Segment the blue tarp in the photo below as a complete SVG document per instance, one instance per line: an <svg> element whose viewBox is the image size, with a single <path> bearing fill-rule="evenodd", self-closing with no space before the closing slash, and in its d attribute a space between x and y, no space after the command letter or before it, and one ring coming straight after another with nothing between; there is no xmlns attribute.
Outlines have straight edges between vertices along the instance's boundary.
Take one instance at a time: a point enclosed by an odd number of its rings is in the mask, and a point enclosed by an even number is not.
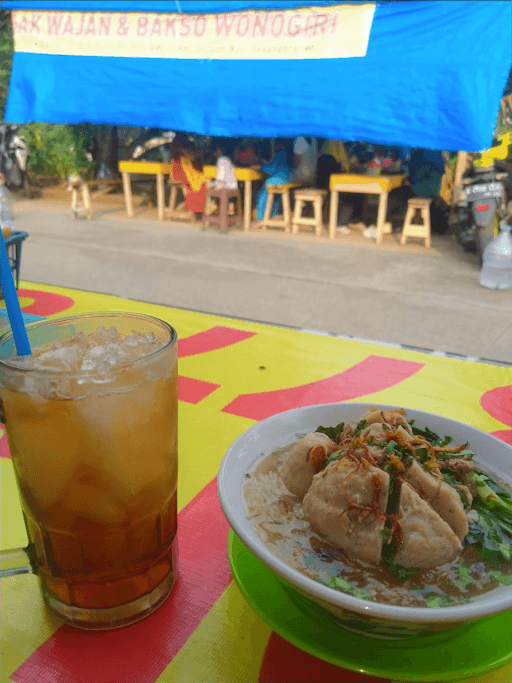
<svg viewBox="0 0 512 683"><path fill-rule="evenodd" d="M512 4L506 0L479 1L465 0L378 3L371 30L366 57L313 60L221 60L67 56L16 52L14 59L5 120L13 122L44 121L58 123L91 122L138 126L151 126L215 135L275 137L305 135L439 149L477 151L490 146L501 99L512 61ZM14 1L1 3L3 8L51 9L111 11L113 4L118 11L212 12L304 6L306 2L244 2L200 1L142 2ZM318 1L313 6L338 4Z"/></svg>

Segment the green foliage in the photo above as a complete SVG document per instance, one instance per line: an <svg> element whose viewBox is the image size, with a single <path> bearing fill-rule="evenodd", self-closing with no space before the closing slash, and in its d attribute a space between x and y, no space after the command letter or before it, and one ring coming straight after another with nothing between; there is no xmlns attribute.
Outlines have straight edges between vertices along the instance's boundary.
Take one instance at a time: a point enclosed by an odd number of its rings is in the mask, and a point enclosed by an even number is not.
<svg viewBox="0 0 512 683"><path fill-rule="evenodd" d="M58 177L63 180L69 175L80 174L86 178L95 164L86 160L85 155L87 142L103 127L90 125L67 125L32 122L22 127L19 134L24 135L29 148L28 169L34 174Z"/></svg>
<svg viewBox="0 0 512 683"><path fill-rule="evenodd" d="M4 120L5 107L6 103L14 48L10 11L4 9L0 9L0 121Z"/></svg>

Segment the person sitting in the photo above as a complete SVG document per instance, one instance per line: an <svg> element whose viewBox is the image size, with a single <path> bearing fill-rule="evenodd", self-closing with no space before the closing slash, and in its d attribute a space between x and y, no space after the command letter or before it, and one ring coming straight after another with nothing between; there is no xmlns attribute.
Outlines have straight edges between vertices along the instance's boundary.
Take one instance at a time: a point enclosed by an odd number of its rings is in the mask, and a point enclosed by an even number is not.
<svg viewBox="0 0 512 683"><path fill-rule="evenodd" d="M315 138L310 138L308 142L302 135L295 140L293 149L294 153L294 170L292 175L291 182L309 185L315 184L317 172L317 143Z"/></svg>
<svg viewBox="0 0 512 683"><path fill-rule="evenodd" d="M264 217L268 196L267 185L277 185L289 183L293 172L291 164L286 151L286 142L282 139L275 140L275 153L271 161L267 164L262 166L261 170L269 176L260 190L258 194L257 203L257 214L258 222L254 224L256 228ZM280 197L276 197L274 200L271 213L272 218L279 213L280 207Z"/></svg>
<svg viewBox="0 0 512 683"><path fill-rule="evenodd" d="M445 171L445 166L442 151L416 148L411 150L408 162L409 176L409 185L404 185L391 191L388 197L388 211L390 219L405 212L408 200L414 197L429 197L433 198L430 208L432 231L442 234L448 230L447 207L439 195L441 188L442 177Z"/></svg>
<svg viewBox="0 0 512 683"><path fill-rule="evenodd" d="M237 166L244 167L251 167L256 165L260 162L257 154L252 144L248 142L244 142L235 149L234 154L234 160Z"/></svg>
<svg viewBox="0 0 512 683"><path fill-rule="evenodd" d="M342 140L326 140L320 150L317 167L317 186L322 189L329 189L329 182L331 174L344 172L348 173L350 169L348 157Z"/></svg>
<svg viewBox="0 0 512 683"><path fill-rule="evenodd" d="M185 208L193 213L196 219L200 217L205 208L206 194L206 177L203 172L203 166L199 155L193 142L189 140L187 136L183 134L177 134L172 143L171 148L171 156L172 162L171 175L172 179L183 182L185 186Z"/></svg>
<svg viewBox="0 0 512 683"><path fill-rule="evenodd" d="M212 187L219 189L237 189L238 185L235 173L235 166L227 154L226 154L228 147L227 141L223 140L219 140L215 152L215 156L217 160L216 165L216 177Z"/></svg>

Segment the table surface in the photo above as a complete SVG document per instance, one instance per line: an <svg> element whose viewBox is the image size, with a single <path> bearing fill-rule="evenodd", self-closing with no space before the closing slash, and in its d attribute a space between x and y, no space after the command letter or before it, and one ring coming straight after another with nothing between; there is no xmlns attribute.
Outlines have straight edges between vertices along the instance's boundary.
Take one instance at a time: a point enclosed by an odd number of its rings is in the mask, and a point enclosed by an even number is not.
<svg viewBox="0 0 512 683"><path fill-rule="evenodd" d="M142 174L167 174L171 172L172 167L172 163L147 161L136 161L127 160L119 162L119 171L124 172Z"/></svg>
<svg viewBox="0 0 512 683"><path fill-rule="evenodd" d="M247 167L235 167L235 176L238 181L254 181L263 179L266 175L258 169ZM203 168L203 172L207 178L212 178L213 180L216 176L216 166L212 165L205 165Z"/></svg>
<svg viewBox="0 0 512 683"><path fill-rule="evenodd" d="M108 296L22 282L19 293L23 311L28 315L45 317L89 311L118 310L141 312L162 318L175 326L179 339L179 574L172 596L155 614L128 628L107 632L83 632L63 624L44 609L36 577L28 575L2 579L2 654L0 681L24 683L148 683L167 681L223 683L376 683L383 680L351 672L319 660L281 639L250 609L231 577L227 554L228 525L217 501L215 478L225 451L238 436L257 421L283 410L318 403L348 401L382 403L426 410L472 424L510 442L512 369L362 341L246 322ZM2 488L2 549L24 545L26 540L6 438L2 428L0 442L0 469ZM509 683L512 669L506 665L499 670L467 681L482 683Z"/></svg>
<svg viewBox="0 0 512 683"><path fill-rule="evenodd" d="M345 184L359 184L363 185L369 183L377 183L383 190L388 192L403 185L407 176L399 174L386 176L387 175L375 176L361 174L343 173L341 174L330 174L330 190L337 189L337 186Z"/></svg>

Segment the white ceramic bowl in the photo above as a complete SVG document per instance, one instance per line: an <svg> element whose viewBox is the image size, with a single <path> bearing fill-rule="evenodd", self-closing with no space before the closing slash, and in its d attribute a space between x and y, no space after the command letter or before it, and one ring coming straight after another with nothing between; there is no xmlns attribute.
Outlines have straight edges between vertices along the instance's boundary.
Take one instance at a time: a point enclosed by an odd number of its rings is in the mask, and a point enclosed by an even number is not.
<svg viewBox="0 0 512 683"><path fill-rule="evenodd" d="M351 630L383 638L403 638L424 631L440 631L453 628L463 623L506 611L512 608L512 586L502 586L479 597L469 604L437 608L404 607L363 600L327 587L296 570L273 553L258 537L254 527L248 519L243 496L243 487L247 473L253 470L256 463L275 449L286 445L297 439L297 434L313 431L320 425L333 426L342 421L355 423L361 415L372 406L387 410L398 407L361 403L340 403L306 407L280 413L252 426L235 441L225 454L218 475L218 495L225 515L233 530L250 551L275 573L306 610L308 606L318 610L318 605L329 611L338 623ZM476 453L476 460L486 471L512 484L512 448L502 441L473 427L448 418L417 410L406 409L406 419L414 419L417 427L428 427L438 434L452 436L456 445L469 441L468 448Z"/></svg>

